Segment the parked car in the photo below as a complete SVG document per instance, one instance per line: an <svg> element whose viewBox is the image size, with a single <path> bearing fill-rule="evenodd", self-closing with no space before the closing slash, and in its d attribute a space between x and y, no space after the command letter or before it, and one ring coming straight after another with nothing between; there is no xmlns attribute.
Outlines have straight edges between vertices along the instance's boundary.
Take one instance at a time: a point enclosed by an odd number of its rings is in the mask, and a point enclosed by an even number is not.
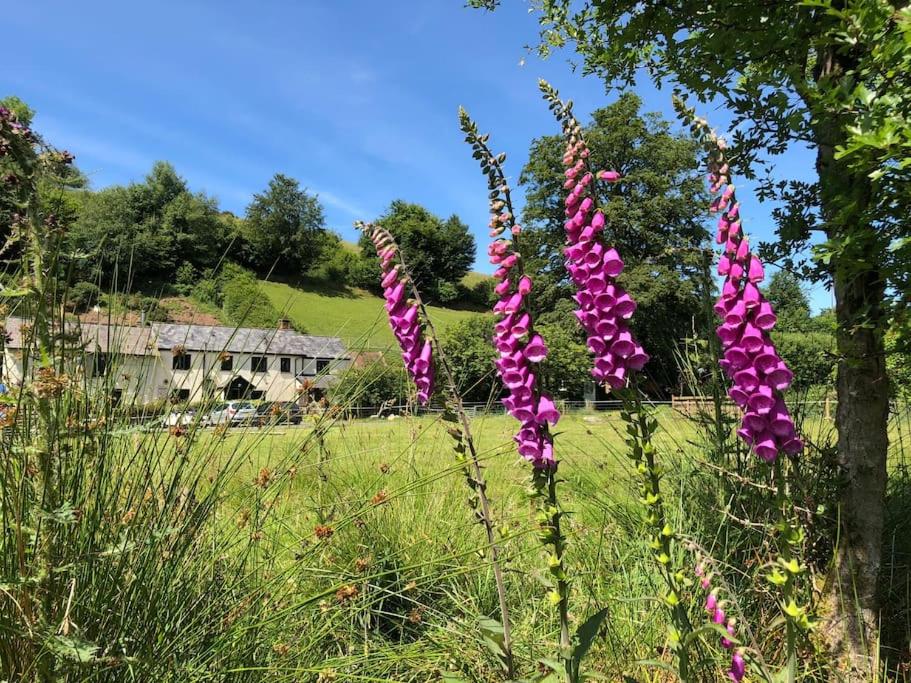
<svg viewBox="0 0 911 683"><path fill-rule="evenodd" d="M256 414L256 407L250 401L235 400L218 404L208 413L202 421L204 425L210 426L226 424L232 425L249 424L253 424Z"/></svg>
<svg viewBox="0 0 911 683"><path fill-rule="evenodd" d="M162 419L162 427L185 426L191 424L195 419L197 410L193 409L187 410L173 410Z"/></svg>
<svg viewBox="0 0 911 683"><path fill-rule="evenodd" d="M268 401L260 404L256 410L256 416L254 420L254 424L261 426L273 424L289 424L296 425L301 423L302 419L302 411L299 405L293 402L276 402Z"/></svg>

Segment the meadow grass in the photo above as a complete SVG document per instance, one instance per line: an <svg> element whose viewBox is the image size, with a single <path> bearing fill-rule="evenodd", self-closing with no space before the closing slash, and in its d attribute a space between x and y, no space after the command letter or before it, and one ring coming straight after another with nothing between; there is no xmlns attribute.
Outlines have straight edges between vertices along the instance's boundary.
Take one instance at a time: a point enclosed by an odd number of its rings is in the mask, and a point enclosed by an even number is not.
<svg viewBox="0 0 911 683"><path fill-rule="evenodd" d="M394 340L385 316L382 299L364 290L353 288L340 289L327 285L322 286L310 285L299 288L280 282L261 281L259 285L275 308L291 319L309 334L341 337L348 344L357 348L386 349L394 346ZM427 310L440 332L474 313L469 311L429 306Z"/></svg>
<svg viewBox="0 0 911 683"><path fill-rule="evenodd" d="M484 532L466 502L468 492L443 420L430 416L310 422L300 427L200 429L176 433L111 421L95 431L75 431L64 439L78 446L79 467L65 483L66 497L81 514L66 526L59 570L60 628L53 636L61 680L78 681L504 681L489 622L499 610ZM667 639L667 612L657 598L663 589L647 539L618 412L567 412L555 430L572 590L569 611L574 627L605 606L610 612L586 662L586 670L610 680L672 680L659 667L672 662ZM764 484L762 468L750 457L719 469L706 459L702 433L696 422L661 407L656 442L666 473L664 488L669 516L681 533L707 547L741 599L730 608L754 625L747 643L773 660L781 649L773 599L741 587L754 585L768 539L767 518L755 510L740 511ZM560 625L546 598L548 577L528 496L529 465L514 452L514 421L502 415L478 415L472 423L500 538L518 668L525 677L539 671L558 646ZM15 648L30 642L12 602L0 614L0 630L13 636L3 647L5 675L25 673ZM815 416L802 425L815 454L831 447L832 423ZM709 681L723 678L724 657L710 649L702 653ZM892 425L897 461L910 432L907 416ZM826 680L809 658L802 680Z"/></svg>
<svg viewBox="0 0 911 683"><path fill-rule="evenodd" d="M479 619L496 616L496 595L481 528L473 521L443 421L428 416L381 420L338 421L325 432L321 445L312 428L233 429L223 434L200 433L193 448L245 454L229 487L220 516L223 528L239 527L257 538L256 567L273 583L277 581L286 607L274 630L275 651L266 668L275 679L305 672L323 672L325 680L501 680L497 658L486 647ZM563 505L568 512L569 562L573 583L571 613L574 625L605 605L612 611L602 637L596 644L588 667L609 677L637 671L639 662L667 656L665 613L655 596L662 590L645 541L619 414L613 412L567 413L557 430ZM529 468L512 447L513 420L503 416L478 416L473 427L503 545L517 656L526 673L556 648L558 626L546 601L546 577L528 499ZM693 496L696 478L719 476L705 467L694 422L661 408L656 441L662 462L673 470L668 495L670 512L681 529L694 528L688 515L706 500ZM817 417L803 427L819 445L830 442L831 424ZM724 547L729 519L721 508L706 515L717 522L716 549ZM747 576L744 567L732 567L735 573Z"/></svg>

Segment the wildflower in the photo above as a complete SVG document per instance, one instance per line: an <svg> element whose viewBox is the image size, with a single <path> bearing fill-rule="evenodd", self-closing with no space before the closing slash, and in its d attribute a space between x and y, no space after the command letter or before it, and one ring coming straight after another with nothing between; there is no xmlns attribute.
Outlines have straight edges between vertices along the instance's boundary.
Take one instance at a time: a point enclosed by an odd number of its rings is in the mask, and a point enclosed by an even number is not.
<svg viewBox="0 0 911 683"><path fill-rule="evenodd" d="M372 497L370 501L372 505L380 505L388 501L388 493L384 490L380 490Z"/></svg>
<svg viewBox="0 0 911 683"><path fill-rule="evenodd" d="M289 644L281 642L274 644L272 649L275 654L281 657L284 657L291 653L291 648Z"/></svg>
<svg viewBox="0 0 911 683"><path fill-rule="evenodd" d="M359 592L357 587L353 585L344 585L336 591L336 598L337 602L342 603L350 600L356 597Z"/></svg>
<svg viewBox="0 0 911 683"><path fill-rule="evenodd" d="M423 405L428 402L434 386L433 344L425 335L420 315L420 304L408 298L409 292L413 293L413 285L402 264L395 262L400 260L398 246L390 233L381 227L365 224L359 224L360 229L364 230L373 243L380 258L385 305L392 330L400 346L404 363L417 388L418 401Z"/></svg>
<svg viewBox="0 0 911 683"><path fill-rule="evenodd" d="M69 377L65 374L58 374L52 367L42 367L37 370L36 377L33 381L32 386L34 392L39 399L44 399L59 398L64 392L69 385Z"/></svg>
<svg viewBox="0 0 911 683"><path fill-rule="evenodd" d="M740 683L745 675L745 661L742 653L738 651L733 654L732 658L731 667L727 674L729 678L736 683Z"/></svg>
<svg viewBox="0 0 911 683"><path fill-rule="evenodd" d="M495 290L499 297L492 309L498 319L495 325L493 341L499 355L494 365L509 395L501 400L508 413L521 423L514 438L520 454L532 463L536 470L553 470L557 466L549 427L559 422L560 414L552 398L540 389L538 366L548 356L548 349L542 337L535 332L529 306L529 297L535 287L532 278L524 273L520 255L516 248L515 239L522 229L515 223L509 187L502 170L505 154L494 155L486 145L486 138L479 136L475 125L463 110L460 114L462 126L488 179L492 240L488 247L489 262L498 267L494 274L497 283Z"/></svg>
<svg viewBox="0 0 911 683"><path fill-rule="evenodd" d="M355 562L355 568L358 573L363 573L367 571L370 567L372 563L372 558L368 557L362 558L357 558Z"/></svg>
<svg viewBox="0 0 911 683"><path fill-rule="evenodd" d="M587 335L587 345L594 358L592 374L597 381L616 389L624 387L631 371L641 370L650 357L633 337L628 327L628 321L636 310L636 301L615 282L624 269L624 263L616 249L605 244L603 238L605 215L595 207L595 178L608 183L618 182L622 176L614 170L602 170L593 175L588 169L590 153L582 136L581 126L568 108L560 103L559 114L567 143L563 161L566 167L564 189L568 190L564 203L566 220L564 224L567 242L564 252L566 268L576 288L574 299L578 305L575 315Z"/></svg>
<svg viewBox="0 0 911 683"><path fill-rule="evenodd" d="M334 533L334 529L327 525L318 524L314 528L314 532L317 538L321 540L327 539L331 537Z"/></svg>
<svg viewBox="0 0 911 683"><path fill-rule="evenodd" d="M272 480L273 476L272 472L268 468L264 467L259 471L257 476L253 481L254 485L260 488L265 489L269 484Z"/></svg>
<svg viewBox="0 0 911 683"><path fill-rule="evenodd" d="M710 189L716 195L710 206L711 211L719 214L716 242L724 247L718 263L718 273L725 278L721 295L714 308L723 322L716 330L724 350L720 365L733 382L728 395L744 411L738 434L758 456L767 462L775 461L779 453L796 454L804 448L781 394L790 384L794 375L778 354L769 334L776 323L776 317L769 302L765 300L758 286L764 279L764 268L758 257L751 252L748 240L743 232L735 187L731 182L729 165L725 162L723 141L712 133L709 138L716 144L710 155L709 170Z"/></svg>
<svg viewBox="0 0 911 683"><path fill-rule="evenodd" d="M726 615L723 607L724 603L718 599L716 590L712 589L707 593L705 608L712 624L723 626L727 636L721 636L720 643L725 650L733 650L736 634L736 620ZM739 683L745 675L745 663L741 649L732 653L731 664L728 675L735 683ZM703 589L710 590L710 579L711 575L707 573L704 562L701 558L697 563L695 570L696 576L701 577L700 583Z"/></svg>

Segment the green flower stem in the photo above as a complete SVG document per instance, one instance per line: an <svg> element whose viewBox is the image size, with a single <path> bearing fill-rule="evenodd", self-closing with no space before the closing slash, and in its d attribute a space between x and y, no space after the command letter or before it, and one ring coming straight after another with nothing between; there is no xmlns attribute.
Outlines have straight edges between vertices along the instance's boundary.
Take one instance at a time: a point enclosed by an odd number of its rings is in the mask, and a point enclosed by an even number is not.
<svg viewBox="0 0 911 683"><path fill-rule="evenodd" d="M549 551L548 568L554 583L554 588L549 596L550 601L557 607L560 624L560 657L563 662L567 682L576 683L579 679L579 672L577 664L573 657L569 628L568 604L570 588L565 569L564 560L566 541L561 529L561 520L563 513L560 509L557 494L557 467L549 469L533 468L532 475L533 496L538 502L537 520L540 528L539 537L542 544Z"/></svg>
<svg viewBox="0 0 911 683"><path fill-rule="evenodd" d="M803 529L791 521L788 511L791 507L786 473L789 463L786 459L779 458L775 463L774 474L776 481L776 505L779 517L776 527L778 534L778 557L767 579L779 589L782 610L785 618L787 655L786 670L788 683L792 683L797 680L797 648L800 635L812 627L806 608L798 605L794 597L796 579L806 568L799 563L798 555L804 538Z"/></svg>
<svg viewBox="0 0 911 683"><path fill-rule="evenodd" d="M681 681L690 681L691 666L686 638L693 629L686 607L681 600L686 578L682 571L673 567L675 533L667 520L660 486L663 473L656 461L656 449L653 443L653 435L657 428L657 421L652 413L643 403L637 386L633 382L628 390L621 392L624 408L621 415L626 424L631 458L635 463L640 479L640 499L646 509L646 520L650 530L650 546L667 590L662 602L669 608L673 629L671 635L672 646L677 657L678 673Z"/></svg>

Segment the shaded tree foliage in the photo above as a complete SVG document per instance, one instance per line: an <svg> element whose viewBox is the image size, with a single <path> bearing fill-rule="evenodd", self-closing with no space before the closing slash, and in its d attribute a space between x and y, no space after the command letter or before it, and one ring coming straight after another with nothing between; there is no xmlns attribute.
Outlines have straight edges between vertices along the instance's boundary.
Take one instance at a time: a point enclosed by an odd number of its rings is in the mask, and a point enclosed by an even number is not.
<svg viewBox="0 0 911 683"><path fill-rule="evenodd" d="M139 284L171 277L180 263L186 261L199 268L211 267L219 260L228 242L229 235L219 213L215 200L201 193L191 193L185 180L167 162L157 162L143 182L122 186L112 186L96 192L85 192L81 195L78 216L68 236L70 253L81 257L79 268L88 280L98 280L109 285L117 277L123 284L129 275Z"/></svg>
<svg viewBox="0 0 911 683"><path fill-rule="evenodd" d="M416 283L425 297L432 302L449 302L458 295L458 287L461 280L468 272L474 261L476 249L475 239L465 224L455 214L444 220L419 205L401 200L394 200L386 212L376 222L391 233L397 241ZM359 243L365 256L375 269L373 281L379 283L379 268L373 245L366 236L362 235Z"/></svg>

